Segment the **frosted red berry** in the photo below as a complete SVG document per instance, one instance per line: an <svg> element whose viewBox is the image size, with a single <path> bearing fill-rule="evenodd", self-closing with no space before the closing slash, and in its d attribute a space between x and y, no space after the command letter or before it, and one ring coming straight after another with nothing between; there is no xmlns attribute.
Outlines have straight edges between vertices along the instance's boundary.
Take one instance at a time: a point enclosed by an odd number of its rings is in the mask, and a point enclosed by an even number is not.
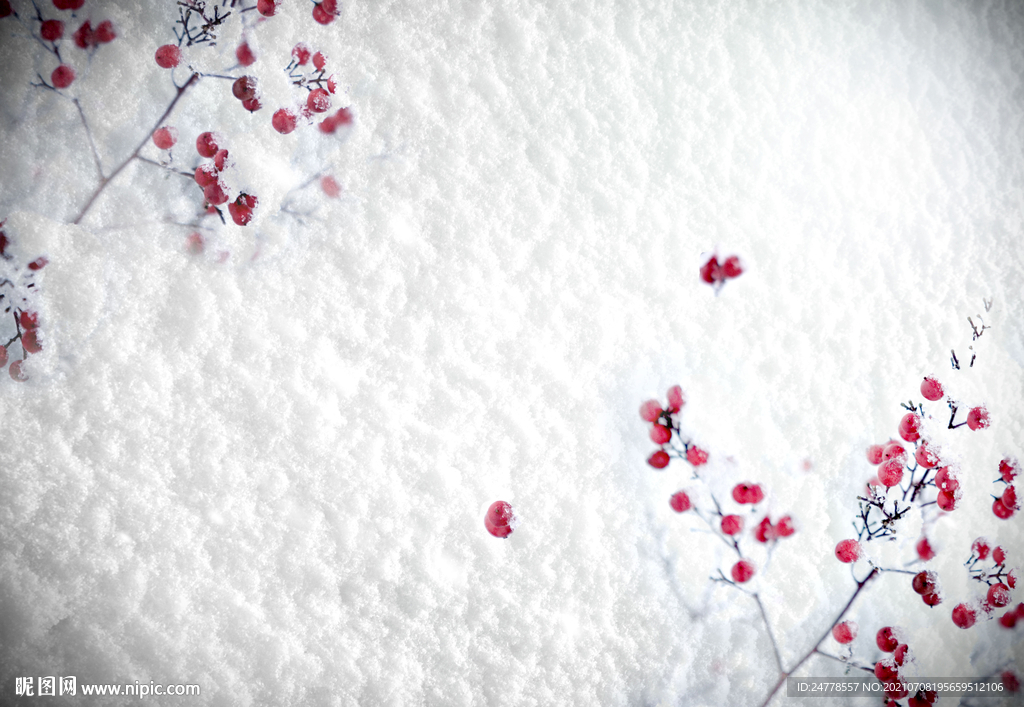
<svg viewBox="0 0 1024 707"><path fill-rule="evenodd" d="M987 428L990 424L988 410L984 407L977 407L970 410L967 417L967 425L971 430L975 430Z"/></svg>
<svg viewBox="0 0 1024 707"><path fill-rule="evenodd" d="M1000 499L1005 507L1009 510L1014 511L1019 509L1019 502L1016 493L1015 487L1011 485L1006 487Z"/></svg>
<svg viewBox="0 0 1024 707"><path fill-rule="evenodd" d="M990 542L985 537L978 537L972 544L972 553L980 559L984 560L988 557L991 547Z"/></svg>
<svg viewBox="0 0 1024 707"><path fill-rule="evenodd" d="M741 559L732 566L731 571L731 575L734 581L738 583L744 583L750 580L754 575L756 570L754 564L750 561L745 559Z"/></svg>
<svg viewBox="0 0 1024 707"><path fill-rule="evenodd" d="M275 130L282 134L288 134L295 130L297 123L296 117L293 113L283 108L276 111L273 115L272 120L272 124Z"/></svg>
<svg viewBox="0 0 1024 707"><path fill-rule="evenodd" d="M44 40L54 42L58 41L63 37L64 29L64 23L59 20L46 20L42 22L40 29L40 35Z"/></svg>
<svg viewBox="0 0 1024 707"><path fill-rule="evenodd" d="M723 517L721 521L721 529L724 535L736 535L742 531L744 524L744 519L738 515L731 514Z"/></svg>
<svg viewBox="0 0 1024 707"><path fill-rule="evenodd" d="M896 665L901 666L905 663L908 658L909 648L908 644L900 644L894 652L894 658Z"/></svg>
<svg viewBox="0 0 1024 707"><path fill-rule="evenodd" d="M313 19L318 23L322 25L327 25L334 21L335 15L324 8L325 3L319 3L314 5L312 12Z"/></svg>
<svg viewBox="0 0 1024 707"><path fill-rule="evenodd" d="M940 491L937 495L936 502L938 507L944 511L951 512L957 509L957 500L954 494L949 493L945 491Z"/></svg>
<svg viewBox="0 0 1024 707"><path fill-rule="evenodd" d="M314 67L318 70L323 70L325 66L326 62L326 56L321 52L319 51L314 54L312 59Z"/></svg>
<svg viewBox="0 0 1024 707"><path fill-rule="evenodd" d="M927 561L932 559L935 557L935 553L926 537L921 537L916 544L916 551L919 557L923 561Z"/></svg>
<svg viewBox="0 0 1024 707"><path fill-rule="evenodd" d="M87 49L97 44L95 33L91 26L90 22L86 21L73 33L72 38L76 46L82 49Z"/></svg>
<svg viewBox="0 0 1024 707"><path fill-rule="evenodd" d="M311 54L311 50L303 43L298 43L292 50L291 55L299 66L305 65L309 61Z"/></svg>
<svg viewBox="0 0 1024 707"><path fill-rule="evenodd" d="M724 274L715 256L713 256L700 267L700 276L703 281L709 284L713 284L718 281L724 279Z"/></svg>
<svg viewBox="0 0 1024 707"><path fill-rule="evenodd" d="M110 20L105 20L98 25L95 31L94 38L95 41L101 44L109 43L115 39L117 35Z"/></svg>
<svg viewBox="0 0 1024 707"><path fill-rule="evenodd" d="M897 442L893 441L885 445L883 449L882 462L894 459L905 459L906 455L906 451L904 447Z"/></svg>
<svg viewBox="0 0 1024 707"><path fill-rule="evenodd" d="M258 98L255 97L242 101L242 104L245 109L251 113L259 110L262 108L262 104Z"/></svg>
<svg viewBox="0 0 1024 707"><path fill-rule="evenodd" d="M866 451L866 456L869 463L876 465L880 464L883 460L883 456L884 446L875 444L868 447Z"/></svg>
<svg viewBox="0 0 1024 707"><path fill-rule="evenodd" d="M709 458L709 453L696 446L690 446L686 453L686 458L689 463L694 466L700 466L706 464Z"/></svg>
<svg viewBox="0 0 1024 707"><path fill-rule="evenodd" d="M209 158L213 158L219 150L217 139L214 133L208 131L200 134L196 140L196 150L202 157Z"/></svg>
<svg viewBox="0 0 1024 707"><path fill-rule="evenodd" d="M236 49L235 55L239 64L245 67L252 65L256 61L256 57L248 43L249 42L243 41Z"/></svg>
<svg viewBox="0 0 1024 707"><path fill-rule="evenodd" d="M878 473L878 478L882 485L890 488L898 485L902 480L904 469L904 465L902 459L891 459L882 464L879 468Z"/></svg>
<svg viewBox="0 0 1024 707"><path fill-rule="evenodd" d="M937 488L949 494L954 494L959 488L959 483L956 474L947 466L938 469L936 473L935 482Z"/></svg>
<svg viewBox="0 0 1024 707"><path fill-rule="evenodd" d="M278 4L278 0L258 0L257 7L258 12L265 17L271 17L275 15Z"/></svg>
<svg viewBox="0 0 1024 707"><path fill-rule="evenodd" d="M17 382L25 382L29 379L22 369L23 361L19 359L12 362L11 363L8 370L10 377Z"/></svg>
<svg viewBox="0 0 1024 707"><path fill-rule="evenodd" d="M767 543L777 538L777 532L771 523L769 518L765 517L753 530L753 534L756 540L761 543Z"/></svg>
<svg viewBox="0 0 1024 707"><path fill-rule="evenodd" d="M743 273L743 268L740 260L738 256L728 256L722 265L722 272L726 278L733 278L737 277Z"/></svg>
<svg viewBox="0 0 1024 707"><path fill-rule="evenodd" d="M194 179L199 186L204 188L217 181L217 176L215 168L212 164L207 163L199 166L194 172Z"/></svg>
<svg viewBox="0 0 1024 707"><path fill-rule="evenodd" d="M793 520L790 515L786 515L779 519L779 520L775 526L775 531L779 537L788 537L794 534L796 530Z"/></svg>
<svg viewBox="0 0 1024 707"><path fill-rule="evenodd" d="M909 442L916 442L920 437L920 425L921 421L919 416L914 413L907 413L900 421L898 430L901 438Z"/></svg>
<svg viewBox="0 0 1024 707"><path fill-rule="evenodd" d="M679 412L685 403L684 393L679 385L674 385L668 389L666 397L668 402L668 411L671 413L675 413Z"/></svg>
<svg viewBox="0 0 1024 707"><path fill-rule="evenodd" d="M330 106L330 97L327 91L321 88L316 88L308 93L306 105L313 113L322 113L327 111Z"/></svg>
<svg viewBox="0 0 1024 707"><path fill-rule="evenodd" d="M939 458L935 452L930 447L927 442L922 442L915 451L915 458L918 464L925 468L933 468L937 466L939 462Z"/></svg>
<svg viewBox="0 0 1024 707"><path fill-rule="evenodd" d="M856 622L847 620L836 624L832 629L832 636L839 644L847 644L852 642L856 637L858 633L858 626Z"/></svg>
<svg viewBox="0 0 1024 707"><path fill-rule="evenodd" d="M922 599L925 604L931 607L937 606L942 603L942 599L940 594L937 592L929 593L922 595Z"/></svg>
<svg viewBox="0 0 1024 707"><path fill-rule="evenodd" d="M229 152L225 149L220 149L215 154L213 158L214 168L218 171L223 171L228 164Z"/></svg>
<svg viewBox="0 0 1024 707"><path fill-rule="evenodd" d="M858 541L851 539L841 540L836 546L835 551L835 555L842 563L851 563L857 560L861 555L861 547Z"/></svg>
<svg viewBox="0 0 1024 707"><path fill-rule="evenodd" d="M937 586L937 576L934 572L925 570L915 575L912 581L913 590L920 595L935 593Z"/></svg>
<svg viewBox="0 0 1024 707"><path fill-rule="evenodd" d="M54 87L60 89L66 88L72 84L76 76L75 71L69 66L63 64L54 69L51 75L51 82Z"/></svg>
<svg viewBox="0 0 1024 707"><path fill-rule="evenodd" d="M155 145L162 150L168 150L177 142L178 130L173 127L165 126L154 131L152 138Z"/></svg>
<svg viewBox="0 0 1024 707"><path fill-rule="evenodd" d="M989 587L987 594L988 603L994 607L999 608L1005 607L1010 603L1011 597L1009 588L1005 584L999 583Z"/></svg>
<svg viewBox="0 0 1024 707"><path fill-rule="evenodd" d="M160 46L156 51L155 56L156 63L161 67L166 69L170 69L178 66L181 60L181 52L178 46L169 44Z"/></svg>
<svg viewBox="0 0 1024 707"><path fill-rule="evenodd" d="M656 444L665 444L670 441L672 434L671 428L656 423L652 426L649 437Z"/></svg>
<svg viewBox="0 0 1024 707"><path fill-rule="evenodd" d="M244 205L237 202L228 203L228 210L234 223L240 226L245 226L250 222L253 216L252 209Z"/></svg>
<svg viewBox="0 0 1024 707"><path fill-rule="evenodd" d="M42 350L42 346L38 342L38 330L33 329L31 330L23 331L21 338L22 345L25 351L31 354L37 353Z"/></svg>
<svg viewBox="0 0 1024 707"><path fill-rule="evenodd" d="M930 401L937 401L943 397L943 388L937 379L930 377L925 377L920 387L920 391L923 397Z"/></svg>
<svg viewBox="0 0 1024 707"><path fill-rule="evenodd" d="M977 614L976 610L964 603L960 603L953 608L952 613L952 620L955 625L962 629L967 629L974 625L977 619Z"/></svg>
<svg viewBox="0 0 1024 707"><path fill-rule="evenodd" d="M644 402L640 407L640 415L642 419L648 422L657 422L663 411L658 400L651 399Z"/></svg>
<svg viewBox="0 0 1024 707"><path fill-rule="evenodd" d="M204 194L206 199L211 205L218 206L228 202L228 195L223 185L219 181L215 181L204 187Z"/></svg>
<svg viewBox="0 0 1024 707"><path fill-rule="evenodd" d="M321 189L325 195L331 198L337 198L341 192L341 188L334 177L330 175L326 175L320 178Z"/></svg>
<svg viewBox="0 0 1024 707"><path fill-rule="evenodd" d="M1007 458L1000 461L999 470L1002 480L1007 483L1011 483L1018 473L1019 470L1016 461Z"/></svg>
<svg viewBox="0 0 1024 707"><path fill-rule="evenodd" d="M1004 548L1000 546L998 546L993 549L992 553L992 557L994 562L999 565L1005 564L1006 554Z"/></svg>
<svg viewBox="0 0 1024 707"><path fill-rule="evenodd" d="M876 635L876 643L879 649L885 652L894 652L900 643L892 627L887 626L879 630Z"/></svg>
<svg viewBox="0 0 1024 707"><path fill-rule="evenodd" d="M40 270L46 266L49 262L46 257L39 257L32 261L27 265L27 268L32 271L36 271Z"/></svg>
<svg viewBox="0 0 1024 707"><path fill-rule="evenodd" d="M678 491L670 497L670 505L675 512L682 513L692 508L692 504L688 495L683 491Z"/></svg>
<svg viewBox="0 0 1024 707"><path fill-rule="evenodd" d="M485 527L490 534L499 538L506 538L513 532L516 519L511 505L504 501L496 501L489 508L485 516Z"/></svg>
<svg viewBox="0 0 1024 707"><path fill-rule="evenodd" d="M1000 498L994 501L992 508L994 515L998 518L1005 520L1013 516L1014 510L1007 508Z"/></svg>
<svg viewBox="0 0 1024 707"><path fill-rule="evenodd" d="M663 450L656 451L648 458L647 463L655 469L662 469L668 466L670 459L668 453Z"/></svg>
<svg viewBox="0 0 1024 707"><path fill-rule="evenodd" d="M234 81L232 85L232 93L234 97L240 101L244 101L252 98L256 95L257 85L257 81L255 77L246 75L239 78Z"/></svg>
<svg viewBox="0 0 1024 707"><path fill-rule="evenodd" d="M877 678L884 683L891 683L898 680L899 674L894 662L891 658L876 662L874 671ZM895 647L891 650L896 650Z"/></svg>
<svg viewBox="0 0 1024 707"><path fill-rule="evenodd" d="M21 311L19 315L19 322L23 330L32 330L38 328L38 312Z"/></svg>

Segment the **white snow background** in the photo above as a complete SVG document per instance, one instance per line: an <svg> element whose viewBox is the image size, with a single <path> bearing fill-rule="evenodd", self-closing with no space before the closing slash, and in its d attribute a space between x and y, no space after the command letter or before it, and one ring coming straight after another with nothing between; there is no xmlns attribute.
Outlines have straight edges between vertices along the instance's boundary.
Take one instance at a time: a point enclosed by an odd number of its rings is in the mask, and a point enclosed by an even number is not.
<svg viewBox="0 0 1024 707"><path fill-rule="evenodd" d="M882 576L853 606L858 660L875 661L874 633L885 624L905 627L918 675L981 676L1024 667L1020 635L988 619L963 632L948 617L953 604L977 596L961 566L979 534L1003 545L1016 566L1024 559L1020 515L1000 522L989 509L999 458L1023 454L1024 6L1014 2L959 2L348 1L334 25L315 25L308 4L286 0L280 15L249 31L268 107L250 116L231 96L228 81L207 78L184 96L168 122L180 130L174 165L195 169L194 138L205 129L223 132L237 161L234 185L260 195L256 220L245 228L204 221L211 247L198 258L184 248L200 192L184 178L138 162L120 174L78 226L69 225L97 185L86 134L71 101L28 84L57 65L11 17L0 21L0 208L18 263L47 254L35 298L44 350L26 363L31 381L0 380L0 690L12 702L16 675L76 675L80 683L199 683L201 697L150 698L152 704L267 705L759 705L778 675L755 603L708 578L736 560L691 514L674 514L667 498L682 487L707 500L685 463L655 472L639 404L679 382L688 396L683 423L712 459L703 474L721 498L737 481L760 481L773 519L790 512L800 529L768 556L753 551L761 591L787 668L811 647L853 591L850 569L833 558L835 542L851 536L857 494L872 471L863 449L890 437L924 375L937 374L955 399L990 409L990 429L944 431L949 411L939 401L926 428L963 472L963 507L928 528L946 601L929 610L900 573ZM174 2L87 2L77 18L111 19L120 36L93 56L68 46L80 76L65 94L79 97L107 171L132 153L175 94L169 75L152 61L156 46L173 41ZM308 125L285 137L270 129L270 114L292 95L281 71L296 40L326 52L356 119L347 135L324 136ZM703 255L741 255L748 269L716 295L696 274ZM484 531L483 512L496 499L512 502L521 524L504 542ZM910 519L898 543L872 555L892 567L912 560L922 521ZM220 53L186 52L186 59L230 74L237 26ZM345 191L334 201L302 182L319 169L333 173ZM812 658L803 675L840 675L841 665ZM973 343L967 316L992 327ZM145 700L107 698L86 704L137 704ZM965 365L951 371L950 348Z"/></svg>

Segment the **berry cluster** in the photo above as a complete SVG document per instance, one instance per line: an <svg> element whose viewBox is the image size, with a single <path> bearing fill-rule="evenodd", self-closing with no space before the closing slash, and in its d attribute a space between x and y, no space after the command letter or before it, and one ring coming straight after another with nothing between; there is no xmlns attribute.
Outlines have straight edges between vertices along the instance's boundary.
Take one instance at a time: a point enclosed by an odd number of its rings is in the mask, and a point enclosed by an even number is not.
<svg viewBox="0 0 1024 707"><path fill-rule="evenodd" d="M228 150L220 147L223 137L211 132L204 132L196 139L196 148L200 156L213 160L202 164L194 171L194 179L203 190L206 203L213 207L221 206L229 201L228 187L222 177L223 172L231 166ZM240 226L246 226L251 220L258 200L255 196L240 192L233 202L228 204L228 210L234 222Z"/></svg>
<svg viewBox="0 0 1024 707"><path fill-rule="evenodd" d="M325 113L331 108L331 96L337 92L337 82L333 75L326 75L327 58L321 51L313 53L305 43L299 43L292 50L292 58L285 69L292 84L307 90L304 103L299 107L281 108L275 112L272 118L273 127L281 134L289 134L296 129L300 114L306 121L311 122L314 116ZM320 130L325 133L333 133L340 125L350 123L352 118L346 108L320 122Z"/></svg>
<svg viewBox="0 0 1024 707"><path fill-rule="evenodd" d="M1013 482L1019 471L1018 461L1014 459L1006 458L1001 460L999 466L1000 478L995 481L1004 485L1003 492L994 498L992 509L995 516L1004 520L1012 517L1019 508L1019 503Z"/></svg>
<svg viewBox="0 0 1024 707"><path fill-rule="evenodd" d="M958 604L953 610L952 617L954 624L963 629L969 628L975 624L981 612L991 617L995 610L1007 607L1012 601L1012 591L1016 588L1019 578L1019 569L1007 569L1006 565L1007 555L1005 549L999 546L992 548L990 542L985 538L977 538L972 545L972 554L964 564L971 578L987 586L984 595L974 600ZM1024 603L1006 612L999 617L1000 624L1006 628L1011 629L1015 627L1018 620L1024 617ZM991 566L985 561L991 559Z"/></svg>
<svg viewBox="0 0 1024 707"><path fill-rule="evenodd" d="M885 693L892 701L908 697L908 690L901 682L904 666L914 660L908 644L904 640L903 631L897 627L887 627L879 630L876 635L876 644L879 650L893 655L875 662L873 672L882 683L887 686ZM908 700L909 707L920 707L933 704L937 698L935 691L919 691Z"/></svg>
<svg viewBox="0 0 1024 707"><path fill-rule="evenodd" d="M17 382L24 382L29 379L23 370L23 364L30 354L38 353L43 349L39 339L39 314L29 306L28 296L35 288L35 275L47 265L48 261L46 257L39 257L30 262L23 268L11 268L9 264L15 259L7 252L10 242L4 230L5 220L0 222L0 265L4 266L4 272L0 273L0 306L4 306L4 314L11 314L14 322L14 335L0 346L0 368L7 367L10 377ZM7 362L11 359L10 351L15 344L20 344L22 358Z"/></svg>
<svg viewBox="0 0 1024 707"><path fill-rule="evenodd" d="M727 279L735 278L742 274L744 270L739 257L735 255L730 256L725 259L723 263L719 264L717 255L712 255L712 257L703 264L700 269L700 277L706 283L715 287L716 291L722 287Z"/></svg>
<svg viewBox="0 0 1024 707"><path fill-rule="evenodd" d="M915 593L921 596L922 600L926 605L934 607L942 602L942 596L938 584L938 578L935 572L928 570L924 570L913 576L912 583L912 587Z"/></svg>

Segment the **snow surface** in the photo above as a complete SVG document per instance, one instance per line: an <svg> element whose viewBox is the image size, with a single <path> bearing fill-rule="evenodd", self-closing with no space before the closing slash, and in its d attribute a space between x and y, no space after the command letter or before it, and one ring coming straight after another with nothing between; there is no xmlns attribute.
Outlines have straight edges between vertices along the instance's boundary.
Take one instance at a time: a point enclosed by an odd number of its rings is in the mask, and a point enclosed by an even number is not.
<svg viewBox="0 0 1024 707"><path fill-rule="evenodd" d="M262 205L248 228L202 221L210 247L197 257L183 247L199 198L186 179L138 162L126 168L77 227L70 224L97 185L85 131L71 102L28 84L56 65L11 17L0 21L0 212L20 263L47 254L35 300L45 349L26 364L30 382L0 381L0 690L11 700L15 675L76 675L80 682L199 683L201 698L151 698L154 704L265 705L759 705L778 673L754 602L707 578L736 559L692 516L672 513L667 498L680 487L724 497L737 481L762 482L772 517L792 513L800 532L754 560L760 569L750 587L762 593L787 668L812 646L853 591L850 569L833 559L834 543L850 535L856 495L871 472L864 447L889 438L924 375L937 374L954 398L990 409L991 429L946 431L942 402L926 429L962 467L964 506L928 528L947 602L931 611L910 591L908 575L886 574L853 605L859 659L874 661L873 633L884 624L905 627L920 675L981 676L1024 665L1020 635L988 621L962 632L948 618L952 604L974 596L961 566L976 535L987 535L1021 565L1023 516L997 521L988 494L1002 456L1024 456L1024 355L1022 277L1024 6L1013 2L477 2L347 2L333 26L316 26L305 3L285 1L281 14L248 33L269 107L295 96L280 70L296 40L325 51L357 119L349 133L327 138L308 125L286 137L270 129L271 107L248 116L219 79L205 78L167 120L181 131L173 163L191 171L199 162L190 145L204 129L225 133L236 161L233 188L255 191ZM107 172L133 152L175 94L168 75L151 60L156 46L172 41L173 2L88 2L78 16L112 20L120 36L93 56L68 48L81 70L68 94L79 97ZM711 456L702 487L679 462L658 473L643 462L653 449L636 409L677 382L687 393L684 426ZM696 276L703 252L742 255L748 271L716 294ZM512 502L521 524L505 542L485 533L482 515L496 499ZM921 518L874 559L897 566L913 559ZM185 58L230 75L238 28L222 52ZM345 189L337 201L302 183L319 170L332 172ZM840 675L841 665L813 658L804 675ZM967 316L992 326L973 343ZM950 371L950 348L966 365Z"/></svg>

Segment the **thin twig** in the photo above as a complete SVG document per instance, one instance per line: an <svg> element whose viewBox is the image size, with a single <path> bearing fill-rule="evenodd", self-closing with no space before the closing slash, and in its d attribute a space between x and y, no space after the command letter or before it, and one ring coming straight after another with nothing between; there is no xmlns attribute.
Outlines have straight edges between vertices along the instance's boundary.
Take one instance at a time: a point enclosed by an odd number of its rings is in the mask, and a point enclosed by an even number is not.
<svg viewBox="0 0 1024 707"><path fill-rule="evenodd" d="M95 144L94 139L79 101L77 97L71 99L77 110L84 128L87 135L92 154L101 183L104 179L104 176L101 161Z"/></svg>
<svg viewBox="0 0 1024 707"><path fill-rule="evenodd" d="M173 173L181 175L189 179L194 180L194 173L183 170L178 170L146 157L140 155L138 157L139 161L159 167Z"/></svg>
<svg viewBox="0 0 1024 707"><path fill-rule="evenodd" d="M780 652L775 638L772 632L768 618L763 603L760 598L758 593L754 593L753 596L757 604L765 624L766 631L770 639L778 668L780 672L785 672L782 663Z"/></svg>

